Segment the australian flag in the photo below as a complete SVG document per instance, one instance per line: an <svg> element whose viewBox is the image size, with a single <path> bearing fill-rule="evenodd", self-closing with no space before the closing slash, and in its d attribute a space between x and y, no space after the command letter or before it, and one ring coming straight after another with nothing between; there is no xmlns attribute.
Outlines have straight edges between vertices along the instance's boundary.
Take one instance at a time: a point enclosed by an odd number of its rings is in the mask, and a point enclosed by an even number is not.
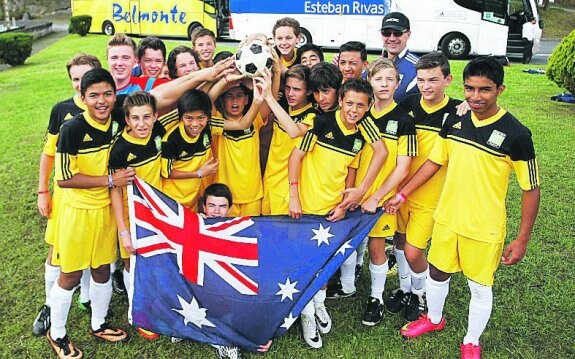
<svg viewBox="0 0 575 359"><path fill-rule="evenodd" d="M129 203L132 240L138 252L132 265L133 287L131 294L131 316L133 325L164 335L221 345L236 346L253 351L272 338L284 334L296 320L303 308L366 236L377 220L380 213L372 215L356 211L348 214L344 220L333 223L320 216L303 216L299 221L282 216L246 217L205 219L200 215L189 210L137 177L129 190Z"/></svg>

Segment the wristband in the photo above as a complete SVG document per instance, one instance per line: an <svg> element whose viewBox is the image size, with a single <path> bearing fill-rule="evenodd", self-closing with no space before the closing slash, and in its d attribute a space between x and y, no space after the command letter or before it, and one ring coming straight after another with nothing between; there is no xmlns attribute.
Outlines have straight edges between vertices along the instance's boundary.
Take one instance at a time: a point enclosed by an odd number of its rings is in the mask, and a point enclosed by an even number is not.
<svg viewBox="0 0 575 359"><path fill-rule="evenodd" d="M408 198L407 197L404 193L400 191L400 192L397 193L396 196L401 202L403 202L407 201Z"/></svg>
<svg viewBox="0 0 575 359"><path fill-rule="evenodd" d="M196 171L198 178L202 178L202 174L201 174L200 170L197 170L197 173Z"/></svg>
<svg viewBox="0 0 575 359"><path fill-rule="evenodd" d="M37 193L38 195L45 194L49 193L49 190L44 190L42 191L38 191Z"/></svg>
<svg viewBox="0 0 575 359"><path fill-rule="evenodd" d="M109 174L108 177L108 187L110 188L114 187L113 178L111 174Z"/></svg>
<svg viewBox="0 0 575 359"><path fill-rule="evenodd" d="M300 183L297 181L289 181L289 185L297 185Z"/></svg>
<svg viewBox="0 0 575 359"><path fill-rule="evenodd" d="M125 235L128 235L129 234L129 230L125 229L127 230L124 230L119 232L119 237L121 237Z"/></svg>

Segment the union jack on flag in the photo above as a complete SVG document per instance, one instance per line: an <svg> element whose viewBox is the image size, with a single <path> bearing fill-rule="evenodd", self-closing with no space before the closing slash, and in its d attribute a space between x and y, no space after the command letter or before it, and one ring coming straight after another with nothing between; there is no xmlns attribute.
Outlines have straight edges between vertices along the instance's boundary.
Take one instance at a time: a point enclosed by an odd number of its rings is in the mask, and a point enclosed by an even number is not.
<svg viewBox="0 0 575 359"><path fill-rule="evenodd" d="M132 324L160 334L214 344L237 346L254 351L270 339L283 334L295 320L305 305L360 243L377 221L378 215L363 214L358 211L350 213L343 221L333 223L320 216L304 216L297 221L284 216L220 218L206 219L182 206L155 188L137 178L129 189L129 203L132 240L137 251L132 267L133 289L130 294Z"/></svg>

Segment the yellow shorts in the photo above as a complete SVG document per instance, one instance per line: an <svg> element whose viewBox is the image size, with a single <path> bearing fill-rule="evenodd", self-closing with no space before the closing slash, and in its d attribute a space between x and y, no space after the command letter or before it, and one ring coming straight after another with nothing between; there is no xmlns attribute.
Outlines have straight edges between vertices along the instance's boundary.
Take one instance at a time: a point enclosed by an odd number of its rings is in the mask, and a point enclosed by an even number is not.
<svg viewBox="0 0 575 359"><path fill-rule="evenodd" d="M443 272L452 273L462 271L465 276L473 281L483 285L489 286L493 286L494 276L500 262L504 243L502 242L497 244L479 241L467 237L461 236L454 232L444 225L436 223L433 230L433 238L428 256L428 262Z"/></svg>
<svg viewBox="0 0 575 359"><path fill-rule="evenodd" d="M45 242L53 247L56 236L56 221L59 205L62 198L62 189L55 183L53 188L52 203L52 207L50 217L47 222L45 233Z"/></svg>
<svg viewBox="0 0 575 359"><path fill-rule="evenodd" d="M60 265L62 272L69 273L89 268L96 268L102 265L109 264L115 261L117 252L117 230L116 223L111 206L94 209L81 209L72 207L62 203L59 211L56 225L57 239L54 243L54 248L52 260L54 265Z"/></svg>
<svg viewBox="0 0 575 359"><path fill-rule="evenodd" d="M406 235L406 239L409 244L420 249L426 249L432 234L434 223L433 215L436 209L423 206L407 201L400 208L398 214L398 232Z"/></svg>
<svg viewBox="0 0 575 359"><path fill-rule="evenodd" d="M264 196L262 199L262 215L289 215L289 192L283 195L272 191L264 191Z"/></svg>
<svg viewBox="0 0 575 359"><path fill-rule="evenodd" d="M397 215L387 214L389 213L383 213L379 218L375 225L371 230L368 235L371 238L383 238L393 236L397 229Z"/></svg>
<svg viewBox="0 0 575 359"><path fill-rule="evenodd" d="M245 216L261 216L262 200L261 198L252 202L239 204L235 203L231 206L228 212L228 217Z"/></svg>

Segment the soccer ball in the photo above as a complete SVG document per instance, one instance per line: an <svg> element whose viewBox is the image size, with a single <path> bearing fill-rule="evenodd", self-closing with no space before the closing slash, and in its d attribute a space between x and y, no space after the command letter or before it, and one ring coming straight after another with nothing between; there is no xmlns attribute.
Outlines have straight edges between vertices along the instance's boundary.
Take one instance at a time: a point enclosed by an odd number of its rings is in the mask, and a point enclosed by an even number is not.
<svg viewBox="0 0 575 359"><path fill-rule="evenodd" d="M238 70L243 74L251 78L255 77L260 75L260 71L265 67L271 70L273 63L273 58L269 47L260 40L252 40L237 50L235 57L235 63Z"/></svg>

